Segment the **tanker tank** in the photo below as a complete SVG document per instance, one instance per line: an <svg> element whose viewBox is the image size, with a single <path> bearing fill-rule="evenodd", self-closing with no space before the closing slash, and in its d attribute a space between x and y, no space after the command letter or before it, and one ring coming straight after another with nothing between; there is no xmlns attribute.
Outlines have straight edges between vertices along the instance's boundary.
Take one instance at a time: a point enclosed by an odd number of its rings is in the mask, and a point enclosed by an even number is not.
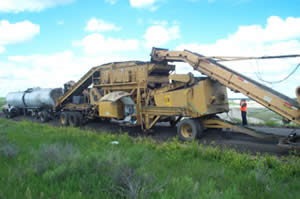
<svg viewBox="0 0 300 199"><path fill-rule="evenodd" d="M17 108L49 108L54 107L56 103L56 99L61 96L62 96L62 89L60 88L30 88L23 92L13 92L9 93L6 97L6 103Z"/></svg>

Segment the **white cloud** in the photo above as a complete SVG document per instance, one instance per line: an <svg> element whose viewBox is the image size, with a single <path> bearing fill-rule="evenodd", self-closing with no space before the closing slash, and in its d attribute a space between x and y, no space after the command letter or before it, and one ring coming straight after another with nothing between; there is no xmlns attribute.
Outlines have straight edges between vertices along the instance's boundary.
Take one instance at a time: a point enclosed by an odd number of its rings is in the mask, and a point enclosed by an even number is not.
<svg viewBox="0 0 300 199"><path fill-rule="evenodd" d="M281 41L299 38L300 34L300 29L294 27L296 27L300 25L300 18L296 18L290 17L285 20L283 20L279 17L275 16L272 16L268 18L266 27L265 28L259 25L244 26L240 26L237 32L230 36L229 37L230 40L235 42L240 41L245 41L253 43L254 42L266 42Z"/></svg>
<svg viewBox="0 0 300 199"><path fill-rule="evenodd" d="M9 21L5 20L1 20L0 23L0 53L4 52L5 51L5 47L3 46L7 45L19 43L32 39L35 36L39 34L40 30L40 26L32 23L28 21L18 22L12 25Z"/></svg>
<svg viewBox="0 0 300 199"><path fill-rule="evenodd" d="M0 46L0 54L4 52L5 50L6 49L2 46Z"/></svg>
<svg viewBox="0 0 300 199"><path fill-rule="evenodd" d="M111 24L113 23L105 22L104 20L93 18L92 17L85 28L86 31L92 32L96 32L113 31L117 31L121 30L121 28L116 26L117 25Z"/></svg>
<svg viewBox="0 0 300 199"><path fill-rule="evenodd" d="M148 9L153 12L157 10L158 8L158 6L154 4L159 1L157 0L129 0L131 7L136 8L144 8Z"/></svg>
<svg viewBox="0 0 300 199"><path fill-rule="evenodd" d="M15 13L27 11L33 12L37 11L41 11L47 8L55 7L57 5L62 5L71 3L75 0L1 0L0 3L0 12L15 12Z"/></svg>
<svg viewBox="0 0 300 199"><path fill-rule="evenodd" d="M300 26L300 18L296 18L288 17L285 21L277 17L273 16L268 18L268 22L265 28L259 25L241 26L238 28L237 32L231 34L226 38L218 40L213 44L200 44L194 43L186 44L182 44L177 47L177 49L187 49L195 51L202 53L206 55L233 56L260 56L270 54L288 54L299 53L300 47L300 43L298 39L300 38L300 30L294 27Z"/></svg>
<svg viewBox="0 0 300 199"><path fill-rule="evenodd" d="M28 40L32 38L40 32L40 28L39 25L33 24L32 23L28 21L18 22L14 24L10 24L7 20L3 20L1 21L0 22L0 45L4 45L17 43L22 42L26 40Z"/></svg>
<svg viewBox="0 0 300 199"><path fill-rule="evenodd" d="M157 0L130 0L130 4L132 7L139 8L149 7L153 5Z"/></svg>
<svg viewBox="0 0 300 199"><path fill-rule="evenodd" d="M106 3L109 3L113 5L116 4L117 0L105 0Z"/></svg>
<svg viewBox="0 0 300 199"><path fill-rule="evenodd" d="M139 47L139 41L134 39L122 39L118 38L106 37L102 34L98 33L91 33L82 39L77 41L73 41L73 46L82 47L84 51L87 55L96 55L100 53L103 54L108 54L112 52L129 51L133 50L137 50ZM93 32L117 31L121 30L121 27L119 27L113 24L100 19L93 18L92 17L85 28L86 31Z"/></svg>
<svg viewBox="0 0 300 199"><path fill-rule="evenodd" d="M11 56L5 61L0 62L1 67L5 68L9 68L9 70L2 70L0 77L0 96L5 96L8 92L21 91L31 87L38 87L49 88L62 87L64 83L70 80L78 81L85 73L89 71L91 67L97 66L105 63L128 60L126 59L128 58L115 55L99 56L76 56L72 51L66 50L66 51L45 55L38 54L29 56Z"/></svg>
<svg viewBox="0 0 300 199"><path fill-rule="evenodd" d="M82 47L86 54L91 55L93 55L101 53L107 53L123 51L137 50L139 47L139 41L137 40L124 40L117 38L109 38L111 37L106 38L102 35L98 33L94 33L87 36L80 41L77 41L73 42L73 45Z"/></svg>
<svg viewBox="0 0 300 199"><path fill-rule="evenodd" d="M258 56L271 55L294 54L299 54L300 50L300 30L294 27L300 27L300 18L296 18L290 17L284 20L276 16L268 17L267 24L265 27L258 25L240 26L236 32L223 39L218 40L214 43L210 44L196 44L198 43L182 44L175 49L180 50L186 49L197 52L206 56ZM252 78L257 79L255 73L260 72L265 80L270 81L282 79L282 74L288 74L300 61L299 59L278 59L274 60L245 61L225 62L221 63L235 70L252 77ZM274 85L274 88L279 88L281 92L294 96L293 92L288 94L291 90L288 91L280 86ZM294 88L299 85L289 85L290 88ZM184 72L184 69L179 69L179 72Z"/></svg>
<svg viewBox="0 0 300 199"><path fill-rule="evenodd" d="M180 38L179 30L179 26L178 25L174 25L169 27L167 26L167 22L164 21L160 23L156 23L159 25L153 25L149 27L144 35L144 37L146 41L146 47L149 48L153 47L154 46L158 47L162 46L172 40L174 40Z"/></svg>

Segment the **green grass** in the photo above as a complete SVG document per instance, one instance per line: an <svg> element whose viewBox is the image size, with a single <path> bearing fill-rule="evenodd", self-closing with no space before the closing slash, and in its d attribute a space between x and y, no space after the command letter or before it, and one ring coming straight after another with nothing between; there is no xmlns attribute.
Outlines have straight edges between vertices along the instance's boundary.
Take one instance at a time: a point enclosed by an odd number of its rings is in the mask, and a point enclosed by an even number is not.
<svg viewBox="0 0 300 199"><path fill-rule="evenodd" d="M247 110L247 117L250 118L254 118L262 120L262 122L260 123L251 123L248 119L248 124L251 126L259 126L278 127L286 127L299 128L299 126L295 123L292 122L288 124L284 124L280 122L282 120L282 116L279 115L273 112L266 108L259 108L249 107ZM241 119L236 118L232 118L232 121L235 123L240 124L242 123Z"/></svg>
<svg viewBox="0 0 300 199"><path fill-rule="evenodd" d="M231 100L228 101L228 102L230 106L240 106L240 103L235 102Z"/></svg>
<svg viewBox="0 0 300 199"><path fill-rule="evenodd" d="M249 118L250 117L251 117L263 120L264 122L260 125L264 126L275 127L291 127L295 128L299 127L296 123L292 123L286 124L281 123L280 121L282 121L282 116L279 115L273 112L266 108L248 108L247 113Z"/></svg>
<svg viewBox="0 0 300 199"><path fill-rule="evenodd" d="M283 119L282 118L281 116L273 112L268 109L264 108L248 108L247 112L247 116L252 117L263 120L264 121L272 121L271 119L273 118L279 120Z"/></svg>
<svg viewBox="0 0 300 199"><path fill-rule="evenodd" d="M186 198L190 199L197 198L293 198L297 198L300 194L300 158L292 154L288 157L279 159L268 155L258 155L254 157L247 154L241 154L229 149L221 149L217 147L210 147L199 145L195 142L191 143L181 143L176 139L166 143L158 144L151 140L139 138L133 139L125 134L117 135L108 134L104 132L99 135L95 132L81 130L73 128L60 128L23 121L18 123L4 119L0 119L0 198L123 198ZM119 145L111 144L112 141L118 141Z"/></svg>
<svg viewBox="0 0 300 199"><path fill-rule="evenodd" d="M0 97L0 109L6 102L4 97Z"/></svg>

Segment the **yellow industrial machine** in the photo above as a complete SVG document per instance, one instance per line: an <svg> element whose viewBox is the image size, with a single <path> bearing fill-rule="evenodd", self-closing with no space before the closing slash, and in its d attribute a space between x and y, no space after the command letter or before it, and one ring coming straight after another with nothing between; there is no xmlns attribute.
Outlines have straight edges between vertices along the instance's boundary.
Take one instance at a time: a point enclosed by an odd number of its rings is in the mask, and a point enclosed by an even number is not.
<svg viewBox="0 0 300 199"><path fill-rule="evenodd" d="M151 55L151 62L141 62L135 61L111 63L95 67L86 74L57 101L56 108L61 111L61 121L63 125L78 125L88 119L95 118L106 120L110 118L127 121L133 124L140 125L143 130L150 130L158 121L169 121L172 126L177 123L177 130L179 137L183 140L189 141L200 135L207 128L231 128L237 131L262 138L270 136L258 133L250 129L238 127L219 119L216 114L229 111L226 87L242 93L289 120L300 125L300 87L296 91L298 102L243 75L229 69L217 62L228 58L224 57L207 57L188 51L170 51L166 49L153 48ZM195 77L191 74L174 74L175 66L168 63L181 61L188 63L196 70L207 76L205 77ZM232 61L238 58L227 57Z"/></svg>

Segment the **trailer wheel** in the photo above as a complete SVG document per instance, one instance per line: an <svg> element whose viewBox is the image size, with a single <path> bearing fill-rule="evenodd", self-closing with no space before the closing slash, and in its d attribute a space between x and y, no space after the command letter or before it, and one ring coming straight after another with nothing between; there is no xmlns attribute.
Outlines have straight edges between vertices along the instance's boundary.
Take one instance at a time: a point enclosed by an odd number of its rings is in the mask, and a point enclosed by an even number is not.
<svg viewBox="0 0 300 199"><path fill-rule="evenodd" d="M8 111L6 114L5 112L5 117L9 119L11 118L11 115Z"/></svg>
<svg viewBox="0 0 300 199"><path fill-rule="evenodd" d="M179 122L177 128L177 133L180 139L184 141L191 141L195 139L202 131L201 126L199 122L193 119L184 119Z"/></svg>
<svg viewBox="0 0 300 199"><path fill-rule="evenodd" d="M80 125L81 121L81 114L78 112L71 112L69 115L69 122L70 126L76 127Z"/></svg>
<svg viewBox="0 0 300 199"><path fill-rule="evenodd" d="M9 110L11 111L7 110L4 112L6 118L10 119L16 116L17 115L17 111L14 109Z"/></svg>
<svg viewBox="0 0 300 199"><path fill-rule="evenodd" d="M69 124L69 114L66 112L62 112L60 115L60 117L61 125L66 126L70 125Z"/></svg>
<svg viewBox="0 0 300 199"><path fill-rule="evenodd" d="M39 115L40 115L40 120L43 124L44 123L50 120L50 116L49 116L48 112L44 111L41 111Z"/></svg>
<svg viewBox="0 0 300 199"><path fill-rule="evenodd" d="M197 138L201 138L203 135L204 129L205 131L202 121L197 119L192 119L196 122L198 130L197 131Z"/></svg>
<svg viewBox="0 0 300 199"><path fill-rule="evenodd" d="M79 127L83 122L83 117L82 113L78 112L76 112L76 117L78 125Z"/></svg>

